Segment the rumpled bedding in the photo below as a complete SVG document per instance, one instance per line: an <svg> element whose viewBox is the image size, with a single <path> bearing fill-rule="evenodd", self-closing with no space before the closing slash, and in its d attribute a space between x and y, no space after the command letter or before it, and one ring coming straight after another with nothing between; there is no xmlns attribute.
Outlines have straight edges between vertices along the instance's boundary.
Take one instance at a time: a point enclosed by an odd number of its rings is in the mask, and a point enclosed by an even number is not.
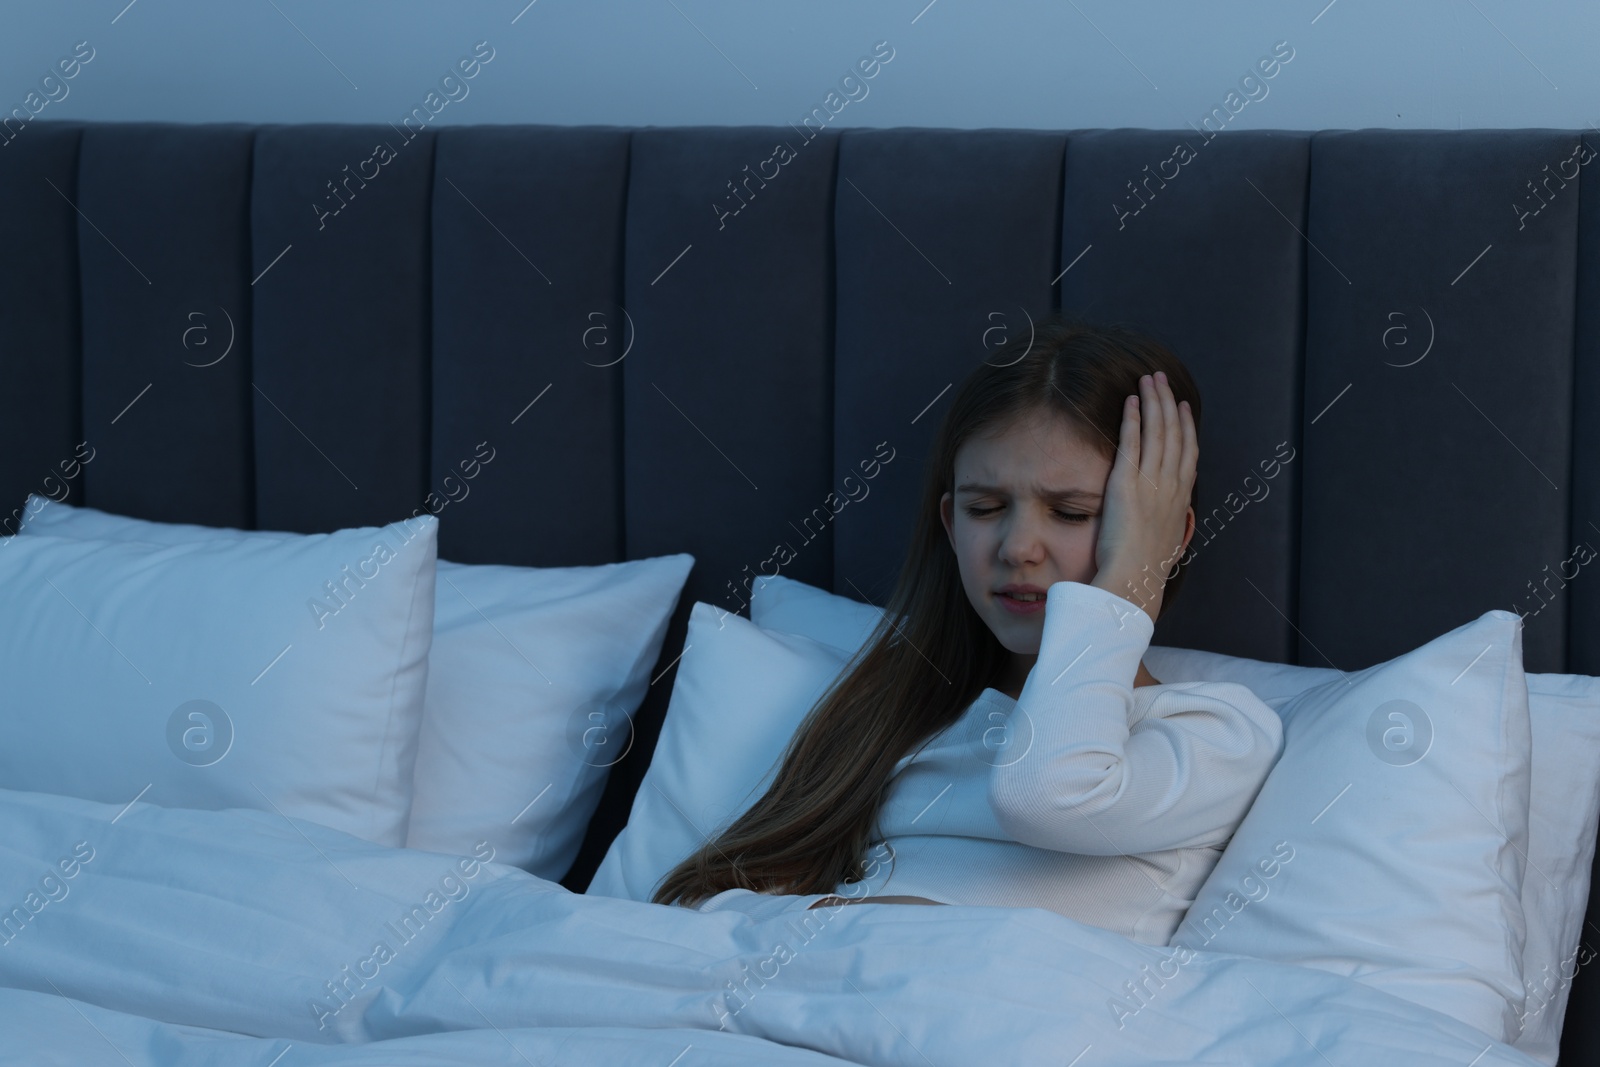
<svg viewBox="0 0 1600 1067"><path fill-rule="evenodd" d="M493 859L489 845L466 857L386 847L270 811L166 809L140 801L124 808L44 793L0 792L0 1063L172 1065L441 1064L633 1064L668 1067L718 1064L1097 1067L1212 1064L1449 1067L1535 1064L1534 1060L1461 1022L1328 972L1203 950L1175 970L1169 951L1039 909L871 904L772 914L687 909L575 893Z"/></svg>

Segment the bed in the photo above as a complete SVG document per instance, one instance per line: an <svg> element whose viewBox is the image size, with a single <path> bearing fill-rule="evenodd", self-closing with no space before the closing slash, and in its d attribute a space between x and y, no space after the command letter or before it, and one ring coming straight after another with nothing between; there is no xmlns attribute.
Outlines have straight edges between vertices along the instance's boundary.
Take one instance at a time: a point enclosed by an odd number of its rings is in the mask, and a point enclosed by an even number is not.
<svg viewBox="0 0 1600 1067"><path fill-rule="evenodd" d="M1585 566L1600 543L1600 237L1584 130L1240 131L275 125L29 123L0 151L0 286L0 490L8 688L0 744L0 1061L35 1064L557 1063L1553 1064L1592 1062L1600 1049L1590 884L1600 800L1600 596ZM1036 909L868 906L762 918L651 905L618 866L715 756L769 751L893 585L940 404L967 368L1056 308L1165 339L1192 368L1205 396L1195 557L1184 594L1158 622L1149 663L1158 677L1243 679L1286 716L1337 681L1443 669L1470 639L1498 651L1481 718L1432 716L1428 746L1399 758L1383 719L1360 774L1395 773L1379 808L1421 827L1457 793L1485 819L1469 831L1477 889L1445 898L1429 867L1373 863L1413 889L1333 901L1400 945L1427 935L1426 967L1368 966L1372 945L1293 953L1265 916L1308 899L1323 833L1352 813L1306 791L1296 859L1273 869L1236 838L1218 876L1277 877L1215 943L1177 954ZM783 665L743 685L781 722L736 738L709 694L742 663ZM750 786L733 778L672 830L697 842ZM1491 1008L1481 1017L1431 997L1458 982ZM1561 931L1538 967L1522 954L1540 925Z"/></svg>

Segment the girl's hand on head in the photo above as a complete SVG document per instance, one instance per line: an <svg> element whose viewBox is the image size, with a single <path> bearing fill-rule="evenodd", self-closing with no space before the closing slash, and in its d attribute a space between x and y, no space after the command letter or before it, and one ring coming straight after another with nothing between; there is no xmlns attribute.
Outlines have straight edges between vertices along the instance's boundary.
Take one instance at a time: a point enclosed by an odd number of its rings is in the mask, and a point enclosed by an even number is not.
<svg viewBox="0 0 1600 1067"><path fill-rule="evenodd" d="M1193 417L1187 402L1177 404L1163 372L1139 379L1140 396L1125 401L1119 445L1105 492L1096 548L1097 574L1092 584L1130 599L1155 620L1161 603L1164 581L1182 553L1188 508L1196 474L1199 450Z"/></svg>

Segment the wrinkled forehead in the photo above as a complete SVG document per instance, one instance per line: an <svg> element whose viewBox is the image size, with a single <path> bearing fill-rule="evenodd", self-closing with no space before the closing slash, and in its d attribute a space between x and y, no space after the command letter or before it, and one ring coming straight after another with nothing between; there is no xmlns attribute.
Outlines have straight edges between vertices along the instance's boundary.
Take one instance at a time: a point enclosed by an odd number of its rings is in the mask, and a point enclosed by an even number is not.
<svg viewBox="0 0 1600 1067"><path fill-rule="evenodd" d="M1040 493L1079 489L1095 492L1102 490L1111 470L1111 442L1096 448L1078 422L1061 415L1042 413L995 427L970 437L956 450L954 477L957 488L970 483L1017 492Z"/></svg>

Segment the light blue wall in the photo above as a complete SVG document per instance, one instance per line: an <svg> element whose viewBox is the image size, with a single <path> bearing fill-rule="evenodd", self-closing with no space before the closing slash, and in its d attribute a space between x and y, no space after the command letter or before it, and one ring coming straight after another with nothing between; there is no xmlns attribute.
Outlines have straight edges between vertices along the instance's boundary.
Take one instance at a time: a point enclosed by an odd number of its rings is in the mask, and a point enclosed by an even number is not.
<svg viewBox="0 0 1600 1067"><path fill-rule="evenodd" d="M74 0L24 5L11 0L0 11L0 113L40 103L27 95L80 40L95 54L72 80L47 86L62 99L42 105L39 119L285 122L398 122L480 40L495 56L435 118L433 124L530 122L615 125L776 124L801 121L880 40L894 57L844 105L831 125L1066 128L1131 126L1170 129L1201 121L1280 40L1294 55L1227 123L1229 129L1589 127L1600 121L1600 4L1479 0L1232 0L1226 3L1094 0L851 0L763 3L722 0L535 0L459 0L447 4L402 0Z"/></svg>

